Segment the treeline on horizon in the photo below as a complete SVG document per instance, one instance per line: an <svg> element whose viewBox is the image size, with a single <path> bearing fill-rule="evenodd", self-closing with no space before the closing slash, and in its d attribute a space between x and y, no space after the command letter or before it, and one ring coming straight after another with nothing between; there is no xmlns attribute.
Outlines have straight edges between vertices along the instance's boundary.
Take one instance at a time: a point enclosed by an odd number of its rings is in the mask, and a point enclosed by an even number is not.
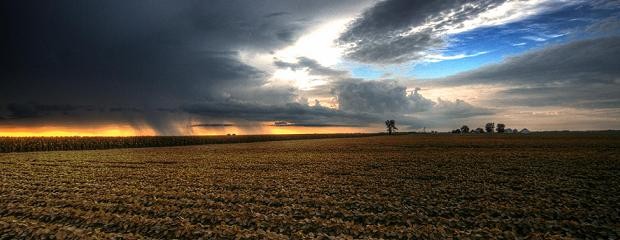
<svg viewBox="0 0 620 240"><path fill-rule="evenodd" d="M91 150L122 148L137 148L156 147L181 146L211 144L240 143L245 143L267 141L295 140L302 139L341 138L382 135L379 133L339 133L337 134L299 134L277 135L255 135L201 136L144 136L122 137L0 137L0 153L17 152L48 151Z"/></svg>

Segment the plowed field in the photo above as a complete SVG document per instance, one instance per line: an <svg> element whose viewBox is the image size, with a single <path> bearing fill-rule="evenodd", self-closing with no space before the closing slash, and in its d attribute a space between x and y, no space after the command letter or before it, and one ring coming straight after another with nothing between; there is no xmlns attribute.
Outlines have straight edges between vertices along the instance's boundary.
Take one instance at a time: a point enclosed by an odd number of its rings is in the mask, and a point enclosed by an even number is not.
<svg viewBox="0 0 620 240"><path fill-rule="evenodd" d="M342 238L419 238L443 239L449 237L470 238L592 238L617 239L620 235L620 136L611 134L539 135L481 135L465 136L443 135L408 135L337 139L325 139L172 147L104 150L11 153L0 154L0 239L43 238L53 239L122 237L126 239L159 238L210 238L292 239L333 237Z"/></svg>

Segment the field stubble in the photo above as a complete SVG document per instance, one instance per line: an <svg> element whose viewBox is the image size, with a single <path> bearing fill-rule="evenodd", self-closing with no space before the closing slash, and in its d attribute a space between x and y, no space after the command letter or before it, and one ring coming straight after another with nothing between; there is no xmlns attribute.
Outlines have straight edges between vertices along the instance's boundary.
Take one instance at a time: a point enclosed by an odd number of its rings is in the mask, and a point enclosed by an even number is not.
<svg viewBox="0 0 620 240"><path fill-rule="evenodd" d="M101 238L307 238L327 237L348 238L505 238L618 238L620 234L620 135L572 135L495 136L405 135L342 139L325 139L177 147L54 152L0 153L0 239L43 237L60 239L88 237Z"/></svg>

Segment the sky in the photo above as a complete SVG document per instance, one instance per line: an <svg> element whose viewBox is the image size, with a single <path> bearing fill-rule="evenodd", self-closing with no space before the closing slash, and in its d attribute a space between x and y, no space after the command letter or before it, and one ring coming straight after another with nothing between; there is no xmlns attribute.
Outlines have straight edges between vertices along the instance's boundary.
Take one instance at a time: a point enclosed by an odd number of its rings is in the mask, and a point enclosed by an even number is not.
<svg viewBox="0 0 620 240"><path fill-rule="evenodd" d="M384 132L384 120L394 119L400 131L448 130L467 125L471 128L483 127L486 122L504 123L509 128L537 130L620 130L620 0L450 0L442 1L420 0L277 0L179 1L150 0L122 1L25 1L1 2L0 77L0 136L95 136L267 134L354 132Z"/></svg>

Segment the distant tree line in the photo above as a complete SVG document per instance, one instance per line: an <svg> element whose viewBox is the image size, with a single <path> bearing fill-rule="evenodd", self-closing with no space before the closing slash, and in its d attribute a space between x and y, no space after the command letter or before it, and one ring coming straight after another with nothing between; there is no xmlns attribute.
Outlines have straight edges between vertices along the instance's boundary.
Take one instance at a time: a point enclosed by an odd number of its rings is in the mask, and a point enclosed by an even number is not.
<svg viewBox="0 0 620 240"><path fill-rule="evenodd" d="M502 123L498 123L497 126L494 122L490 122L485 124L484 129L482 128L478 128L471 130L470 130L469 126L465 125L464 125L457 129L450 131L453 133L459 134L474 133L495 133L493 132L502 133L529 133L529 129L525 128L520 131L517 129L506 128L506 125Z"/></svg>
<svg viewBox="0 0 620 240"><path fill-rule="evenodd" d="M461 134L474 133L495 133L493 132L502 133L529 133L529 129L525 128L520 131L516 129L506 128L506 124L500 123L496 124L491 122L485 124L484 128L478 128L471 130L469 126L464 125L457 129L451 131L451 133ZM395 130L398 130L395 123L395 120L386 120L385 123L386 129L389 135L392 135ZM436 133L434 130L430 133ZM426 127L425 130L426 133Z"/></svg>

